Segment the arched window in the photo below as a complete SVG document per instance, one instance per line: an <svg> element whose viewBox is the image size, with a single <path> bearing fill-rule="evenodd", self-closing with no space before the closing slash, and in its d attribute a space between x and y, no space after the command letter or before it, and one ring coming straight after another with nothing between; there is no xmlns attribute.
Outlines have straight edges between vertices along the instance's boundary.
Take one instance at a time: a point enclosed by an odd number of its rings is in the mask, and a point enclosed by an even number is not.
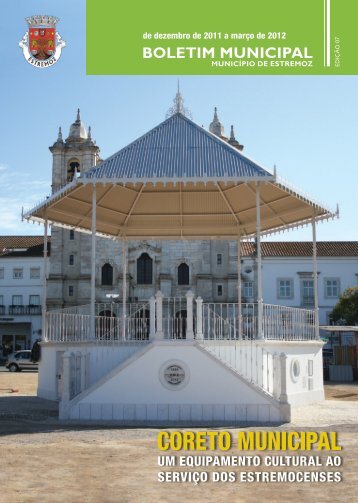
<svg viewBox="0 0 358 503"><path fill-rule="evenodd" d="M102 270L102 285L107 286L112 286L113 284L113 267L108 263L107 263L103 265Z"/></svg>
<svg viewBox="0 0 358 503"><path fill-rule="evenodd" d="M142 255L138 258L137 263L137 283L140 284L152 284L152 260L150 256L146 253L142 253Z"/></svg>
<svg viewBox="0 0 358 503"><path fill-rule="evenodd" d="M183 263L179 265L178 270L178 285L189 285L189 266L185 263Z"/></svg>
<svg viewBox="0 0 358 503"><path fill-rule="evenodd" d="M78 173L80 172L80 164L78 160L77 159L73 159L69 161L67 169L67 181L69 182L73 180L75 172Z"/></svg>

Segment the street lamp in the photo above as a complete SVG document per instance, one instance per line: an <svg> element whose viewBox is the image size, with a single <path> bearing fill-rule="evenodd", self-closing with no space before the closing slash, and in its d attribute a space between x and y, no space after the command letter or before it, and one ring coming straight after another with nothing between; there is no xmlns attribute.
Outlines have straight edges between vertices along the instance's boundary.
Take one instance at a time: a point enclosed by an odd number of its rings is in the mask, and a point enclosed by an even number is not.
<svg viewBox="0 0 358 503"><path fill-rule="evenodd" d="M111 299L111 319L113 316L113 305L115 301L119 296L119 294L113 293L109 293L105 296L110 299Z"/></svg>

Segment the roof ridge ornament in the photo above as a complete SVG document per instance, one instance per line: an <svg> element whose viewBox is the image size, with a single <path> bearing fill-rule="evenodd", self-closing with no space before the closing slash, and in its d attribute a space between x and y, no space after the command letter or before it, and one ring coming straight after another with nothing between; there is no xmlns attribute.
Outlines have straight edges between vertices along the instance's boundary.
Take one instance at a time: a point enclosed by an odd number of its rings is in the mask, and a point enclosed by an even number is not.
<svg viewBox="0 0 358 503"><path fill-rule="evenodd" d="M187 117L192 118L192 115L190 110L184 106L184 100L180 92L180 88L179 81L178 79L177 86L177 92L175 97L173 100L173 104L168 110L166 115L166 119L174 115L179 113Z"/></svg>
<svg viewBox="0 0 358 503"><path fill-rule="evenodd" d="M82 121L81 120L80 112L80 108L78 108L75 122L71 124L70 129L69 135L66 140L66 144L70 141L81 141L86 140L88 139L88 135L85 127Z"/></svg>
<svg viewBox="0 0 358 503"><path fill-rule="evenodd" d="M219 137L223 137L224 135L224 127L222 123L220 121L218 117L217 111L217 107L214 107L214 115L213 120L210 124L209 127L209 131Z"/></svg>
<svg viewBox="0 0 358 503"><path fill-rule="evenodd" d="M236 139L233 125L231 125L230 138L229 137L228 143L240 151L241 151L244 149L244 145L240 144L240 142Z"/></svg>

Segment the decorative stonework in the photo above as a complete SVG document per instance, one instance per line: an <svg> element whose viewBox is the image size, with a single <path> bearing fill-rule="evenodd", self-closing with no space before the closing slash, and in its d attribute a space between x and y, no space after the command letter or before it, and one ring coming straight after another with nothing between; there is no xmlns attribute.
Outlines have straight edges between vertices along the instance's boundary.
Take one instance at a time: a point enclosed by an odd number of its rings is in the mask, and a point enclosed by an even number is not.
<svg viewBox="0 0 358 503"><path fill-rule="evenodd" d="M169 360L164 363L161 367L159 373L159 378L162 385L168 389L173 391L182 389L188 384L190 375L189 369L187 365L183 362L179 360Z"/></svg>
<svg viewBox="0 0 358 503"><path fill-rule="evenodd" d="M171 385L175 386L180 384L184 381L185 377L185 372L181 366L177 365L169 365L164 371L164 377L167 382Z"/></svg>

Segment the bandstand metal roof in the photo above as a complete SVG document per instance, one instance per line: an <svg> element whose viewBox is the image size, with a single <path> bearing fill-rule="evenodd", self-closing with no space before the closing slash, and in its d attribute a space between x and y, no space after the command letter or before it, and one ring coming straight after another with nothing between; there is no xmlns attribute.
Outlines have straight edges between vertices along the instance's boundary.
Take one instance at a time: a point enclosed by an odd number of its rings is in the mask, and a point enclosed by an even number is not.
<svg viewBox="0 0 358 503"><path fill-rule="evenodd" d="M24 214L24 218L35 221L44 221L46 217L50 223L84 232L91 232L92 199L93 185L96 185L97 216L96 221L97 234L113 238L144 239L211 239L232 239L238 236L253 236L256 232L256 184L260 181L261 234L266 234L309 223L314 215L317 220L334 217L335 213L287 184L270 171L250 159L234 147L196 124L181 113L176 113L140 138L69 183L33 209Z"/></svg>

